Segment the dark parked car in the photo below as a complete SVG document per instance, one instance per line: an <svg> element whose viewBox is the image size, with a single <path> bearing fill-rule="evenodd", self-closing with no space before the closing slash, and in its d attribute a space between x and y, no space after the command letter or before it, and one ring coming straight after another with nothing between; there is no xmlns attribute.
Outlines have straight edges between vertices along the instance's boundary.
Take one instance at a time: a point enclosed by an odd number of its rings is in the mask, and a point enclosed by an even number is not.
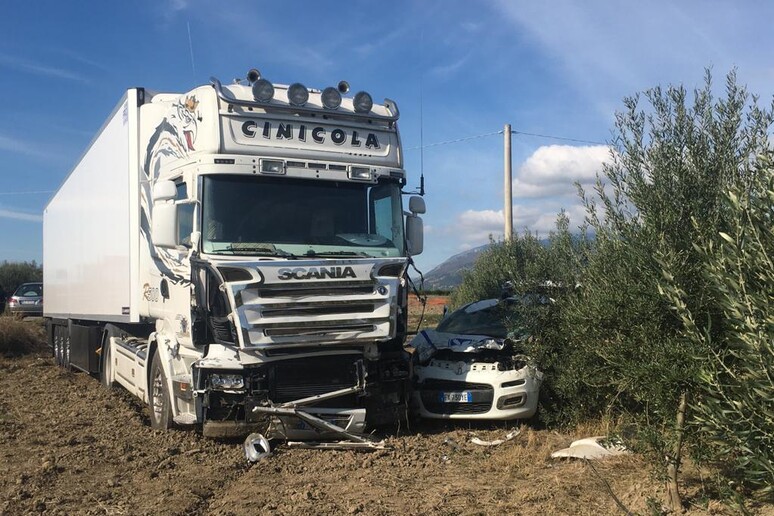
<svg viewBox="0 0 774 516"><path fill-rule="evenodd" d="M19 286L13 294L7 301L7 310L11 315L26 316L43 316L43 284L38 281L33 283L25 283Z"/></svg>

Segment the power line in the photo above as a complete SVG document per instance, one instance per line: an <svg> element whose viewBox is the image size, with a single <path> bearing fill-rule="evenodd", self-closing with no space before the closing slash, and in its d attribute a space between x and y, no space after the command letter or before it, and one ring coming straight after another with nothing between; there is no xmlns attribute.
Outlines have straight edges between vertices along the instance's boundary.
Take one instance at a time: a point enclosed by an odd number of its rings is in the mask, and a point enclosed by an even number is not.
<svg viewBox="0 0 774 516"><path fill-rule="evenodd" d="M408 148L405 150L414 150L457 143L503 134L502 130L494 132L486 133L450 140L438 142ZM580 139L533 133L516 130L511 130L511 135L522 135L555 140L598 145L607 145L606 143L602 142Z"/></svg>
<svg viewBox="0 0 774 516"><path fill-rule="evenodd" d="M526 132L516 130L512 130L510 134L517 134L536 137L564 141L568 141L580 143L585 143L597 145L607 145L606 143L602 142L571 138L550 135L546 135Z"/></svg>
<svg viewBox="0 0 774 516"><path fill-rule="evenodd" d="M499 131L477 135L445 141L432 143L422 146L411 147L405 150L414 150L418 149L451 144L476 139L478 139L495 135L502 134L504 131Z"/></svg>

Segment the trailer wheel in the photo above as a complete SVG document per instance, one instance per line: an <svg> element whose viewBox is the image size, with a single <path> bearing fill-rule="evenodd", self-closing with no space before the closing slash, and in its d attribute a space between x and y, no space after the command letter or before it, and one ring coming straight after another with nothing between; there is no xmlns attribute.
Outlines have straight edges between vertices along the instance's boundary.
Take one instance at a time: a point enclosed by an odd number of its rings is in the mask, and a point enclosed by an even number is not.
<svg viewBox="0 0 774 516"><path fill-rule="evenodd" d="M62 327L65 334L63 339L62 356L62 367L66 370L70 370L70 359L71 341L70 336L69 327Z"/></svg>
<svg viewBox="0 0 774 516"><path fill-rule="evenodd" d="M54 345L53 350L55 362L58 366L63 366L63 327L60 325L55 325L54 328Z"/></svg>
<svg viewBox="0 0 774 516"><path fill-rule="evenodd" d="M149 382L149 399L151 427L155 429L167 430L173 426L173 418L171 406L171 400L167 385L167 379L162 366L158 350L156 350L152 359Z"/></svg>

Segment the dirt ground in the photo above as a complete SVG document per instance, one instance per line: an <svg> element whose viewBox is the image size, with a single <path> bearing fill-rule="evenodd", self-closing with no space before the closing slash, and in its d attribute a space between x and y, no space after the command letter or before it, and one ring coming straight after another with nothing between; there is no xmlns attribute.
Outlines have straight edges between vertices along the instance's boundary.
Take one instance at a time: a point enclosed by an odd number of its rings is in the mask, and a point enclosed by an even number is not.
<svg viewBox="0 0 774 516"><path fill-rule="evenodd" d="M0 514L124 514L236 515L257 514L425 514L554 514L593 515L623 513L611 494L627 509L642 514L651 513L647 499L661 500L664 490L649 475L644 461L635 454L589 465L583 462L551 459L550 452L568 445L573 439L595 434L602 428L580 429L573 435L521 426L519 436L498 446L484 448L468 441L472 434L484 439L502 438L515 426L505 424L471 427L467 424L425 423L385 435L389 449L376 452L302 450L279 446L271 457L249 466L239 441L216 441L204 438L195 430L154 431L149 428L147 410L121 389L109 391L88 375L58 369L49 354L44 350L30 355L0 360ZM720 505L699 508L696 501L691 514L726 512ZM699 500L697 479L688 482L689 500Z"/></svg>

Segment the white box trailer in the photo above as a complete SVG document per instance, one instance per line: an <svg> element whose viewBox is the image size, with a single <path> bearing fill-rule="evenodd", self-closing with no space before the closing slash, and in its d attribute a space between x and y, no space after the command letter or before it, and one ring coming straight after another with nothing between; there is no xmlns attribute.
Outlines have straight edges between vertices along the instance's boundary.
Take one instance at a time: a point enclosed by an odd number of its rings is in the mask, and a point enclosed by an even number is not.
<svg viewBox="0 0 774 516"><path fill-rule="evenodd" d="M140 322L139 301L140 290L139 227L140 200L138 110L144 90L130 89L121 100L76 166L47 205L44 212L44 273L46 288L45 316L52 318L132 323Z"/></svg>
<svg viewBox="0 0 774 516"><path fill-rule="evenodd" d="M202 424L206 435L221 436L280 428L285 437L320 437L333 427L361 433L366 427L390 423L406 414L410 384L409 365L403 346L406 333L408 288L406 272L409 256L421 252L423 200L413 196L407 213L402 208L402 188L406 182L397 124L398 109L392 100L377 106L365 91L347 99L347 83L321 91L300 85L274 85L252 70L247 81L225 86L217 80L183 94L151 93L141 88L129 89L44 211L44 275L48 339L58 364L99 375L105 386L121 385L150 405L151 425L160 429L176 424Z"/></svg>

